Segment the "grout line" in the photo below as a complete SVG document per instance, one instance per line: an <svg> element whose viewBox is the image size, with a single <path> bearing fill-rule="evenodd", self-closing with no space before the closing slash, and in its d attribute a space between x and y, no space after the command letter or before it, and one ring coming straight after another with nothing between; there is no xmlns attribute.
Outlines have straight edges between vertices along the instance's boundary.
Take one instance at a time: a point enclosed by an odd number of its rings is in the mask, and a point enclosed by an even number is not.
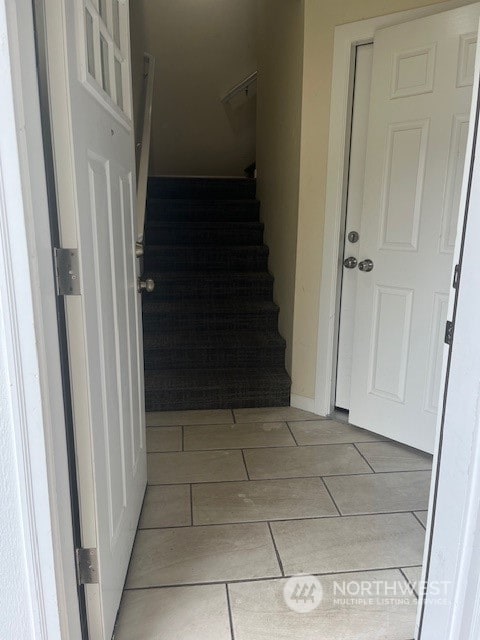
<svg viewBox="0 0 480 640"><path fill-rule="evenodd" d="M167 526L161 527L144 527L138 530L164 530L181 529L195 527L210 527L231 526L249 524L262 524L270 522L281 522L286 523L304 521L353 518L360 517L369 517L393 515L411 515L413 511L386 511L382 512L368 512L349 514L343 514L341 513L332 515L330 514L324 515L306 516L294 518L281 518L277 519L273 518L261 520L247 520L209 523L190 525Z"/></svg>
<svg viewBox="0 0 480 640"><path fill-rule="evenodd" d="M185 430L183 424L181 427L182 449L182 453L183 452L185 451Z"/></svg>
<svg viewBox="0 0 480 640"><path fill-rule="evenodd" d="M342 516L342 513L339 508L332 494L323 477L320 478L324 486L334 505L338 512L338 516Z"/></svg>
<svg viewBox="0 0 480 640"><path fill-rule="evenodd" d="M208 582L201 582L174 584L156 585L140 587L133 587L125 588L125 591L138 591L155 589L178 588L189 586L228 585L233 584L283 580L299 575L296 573L277 576L268 576L252 578L247 578L227 580L219 580ZM347 574L370 573L384 571L400 570L399 566L389 566L385 567L380 567L365 569L354 569L321 573L314 572L309 575L321 577L349 575ZM415 568L421 565L410 565L404 568Z"/></svg>
<svg viewBox="0 0 480 640"><path fill-rule="evenodd" d="M274 480L286 480L303 479L323 477L323 478L334 477L351 477L370 476L375 475L372 473L353 473L349 474L343 473L317 474L297 476L285 476L248 478L253 481ZM245 481L245 477L232 480L199 480L193 481L193 484L212 484L232 482L240 482ZM429 472L432 470L406 470L402 471L384 471L374 474L377 476L402 473L422 473ZM189 481L171 482L160 482L158 483L150 481L148 486L168 486L185 484L189 484ZM243 450L235 450L238 451L248 451L248 449ZM419 509L420 511L425 509Z"/></svg>
<svg viewBox="0 0 480 640"><path fill-rule="evenodd" d="M275 449L291 449L297 446L300 448L343 446L353 446L367 463L373 469L364 456L357 448L357 444L372 444L377 442L375 441L367 441L351 442L337 442L303 444L289 445L273 445L250 447L246 446L234 448L235 447L223 447L203 449L190 449L186 452L192 453L196 452L217 451L223 451L227 450L234 451L241 448L246 450L251 449L258 449L262 450ZM409 469L404 471L433 471L431 466L428 468ZM214 426L232 426L230 425L211 425ZM203 427L207 425L199 425ZM295 443L297 441L294 436ZM166 454L170 452L162 452ZM402 471L401 469L394 471ZM161 452L153 452L156 453L163 453ZM253 425L254 423L247 423Z"/></svg>
<svg viewBox="0 0 480 640"><path fill-rule="evenodd" d="M290 420L290 422L308 422L320 420L329 420L330 418L319 416L315 416L311 418L305 418L301 420ZM223 422L214 423L206 422L196 423L192 422L185 426L203 426L224 425L227 423ZM244 424L253 424L260 421L257 420L251 421L242 422L241 420L237 420L234 411L236 410L228 409L232 414L235 423ZM158 425L146 425L146 427L150 427L159 428L166 427L179 426L183 423L179 423L171 422L173 423ZM282 421L277 418L275 419L263 419L259 422L266 423L272 423ZM287 422L289 420L283 420Z"/></svg>
<svg viewBox="0 0 480 640"><path fill-rule="evenodd" d="M148 482L148 486L166 487L181 486L187 486L191 483L187 482L169 483L163 483L153 484L150 482Z"/></svg>
<svg viewBox="0 0 480 640"><path fill-rule="evenodd" d="M171 429L183 426L180 424L169 424L171 425L166 425L152 426L150 425L146 426L146 429L160 429L158 430L167 429Z"/></svg>
<svg viewBox="0 0 480 640"><path fill-rule="evenodd" d="M411 512L414 517L419 523L426 532L426 526L418 517L414 511Z"/></svg>
<svg viewBox="0 0 480 640"><path fill-rule="evenodd" d="M417 598L419 597L417 591L414 586L414 585L407 576L404 572L402 568L399 568L399 570L401 574L409 585L412 588L413 592Z"/></svg>
<svg viewBox="0 0 480 640"><path fill-rule="evenodd" d="M230 596L229 592L228 585L229 584L225 583L226 597L227 603L227 607L229 619L230 631L231 636L231 640L235 640L234 628L233 623L233 618L231 608Z"/></svg>
<svg viewBox="0 0 480 640"><path fill-rule="evenodd" d="M190 517L191 522L191 526L194 526L193 519L193 497L192 486L191 482L189 486L190 490L190 513L191 519Z"/></svg>
<svg viewBox="0 0 480 640"><path fill-rule="evenodd" d="M245 453L243 449L241 449L242 457L244 465L248 480L251 480L248 469L245 457Z"/></svg>
<svg viewBox="0 0 480 640"><path fill-rule="evenodd" d="M354 448L366 463L370 469L371 469L374 474L376 473L374 468L372 466L368 460L361 451L360 451L355 443L352 443Z"/></svg>
<svg viewBox="0 0 480 640"><path fill-rule="evenodd" d="M285 576L285 574L282 561L277 546L271 526L270 522L267 523L271 537L275 552L279 566L282 576Z"/></svg>
<svg viewBox="0 0 480 640"><path fill-rule="evenodd" d="M297 446L298 448L299 444L288 422L285 422L286 425L294 441L296 446Z"/></svg>
<svg viewBox="0 0 480 640"><path fill-rule="evenodd" d="M236 451L242 449L250 450L261 449L259 450L268 449L291 449L296 448L296 445L270 445L251 447L242 446L232 447L222 447L202 449L190 449L186 451L196 453L204 452L225 451ZM306 446L312 446L311 444ZM233 426L232 424L228 426Z"/></svg>

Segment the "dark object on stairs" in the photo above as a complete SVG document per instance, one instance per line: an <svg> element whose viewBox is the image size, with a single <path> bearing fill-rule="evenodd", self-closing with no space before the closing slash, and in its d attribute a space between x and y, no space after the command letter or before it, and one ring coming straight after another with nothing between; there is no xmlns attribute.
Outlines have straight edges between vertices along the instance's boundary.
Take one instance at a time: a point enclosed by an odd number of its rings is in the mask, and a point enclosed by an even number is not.
<svg viewBox="0 0 480 640"><path fill-rule="evenodd" d="M242 178L149 178L143 278L152 277L156 284L154 292L143 296L146 411L277 406L288 406L290 398L290 380L284 368L285 342L278 332L278 308L273 302L273 278L267 271L268 249L263 243L263 226L259 219L259 203L255 198L255 180Z"/></svg>
<svg viewBox="0 0 480 640"><path fill-rule="evenodd" d="M247 178L255 178L256 170L256 162L253 162L253 163L249 165L244 169L244 173Z"/></svg>

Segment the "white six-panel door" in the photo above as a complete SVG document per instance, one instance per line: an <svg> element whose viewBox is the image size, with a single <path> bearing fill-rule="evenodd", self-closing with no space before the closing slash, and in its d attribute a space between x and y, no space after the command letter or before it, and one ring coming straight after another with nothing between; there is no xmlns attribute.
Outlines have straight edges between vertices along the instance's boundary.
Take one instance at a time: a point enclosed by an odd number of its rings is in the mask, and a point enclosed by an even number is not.
<svg viewBox="0 0 480 640"><path fill-rule="evenodd" d="M476 4L378 31L375 37L363 210L358 260L370 259L375 264L372 271L358 273L350 415L350 422L427 451L433 451L448 296L472 88L479 8Z"/></svg>
<svg viewBox="0 0 480 640"><path fill-rule="evenodd" d="M67 318L80 500L82 546L97 549L100 583L85 586L90 640L107 640L111 637L126 574L146 483L146 466L140 297L137 291L137 262L135 254L135 167L129 51L128 2L113 0L47 0L46 6L53 131L62 246L79 249L81 295L66 298Z"/></svg>

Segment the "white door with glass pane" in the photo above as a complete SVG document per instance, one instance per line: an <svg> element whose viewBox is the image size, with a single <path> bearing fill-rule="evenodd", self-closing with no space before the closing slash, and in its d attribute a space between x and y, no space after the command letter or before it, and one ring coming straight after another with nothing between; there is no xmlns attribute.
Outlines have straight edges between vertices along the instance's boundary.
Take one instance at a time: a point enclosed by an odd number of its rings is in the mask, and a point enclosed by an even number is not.
<svg viewBox="0 0 480 640"><path fill-rule="evenodd" d="M137 288L137 262L135 254L135 167L129 51L128 2L113 0L46 0L47 34L53 132L62 247L79 249L81 295L66 297L67 320L80 500L82 547L97 549L99 582L85 585L90 640L107 640L111 637L125 579L146 483L146 467L141 312L141 303Z"/></svg>
<svg viewBox="0 0 480 640"><path fill-rule="evenodd" d="M480 5L474 4L465 7L380 30L375 35L363 206L358 259L363 271L358 272L349 422L406 444L431 452L434 444L447 305L451 281L452 261L469 116Z"/></svg>

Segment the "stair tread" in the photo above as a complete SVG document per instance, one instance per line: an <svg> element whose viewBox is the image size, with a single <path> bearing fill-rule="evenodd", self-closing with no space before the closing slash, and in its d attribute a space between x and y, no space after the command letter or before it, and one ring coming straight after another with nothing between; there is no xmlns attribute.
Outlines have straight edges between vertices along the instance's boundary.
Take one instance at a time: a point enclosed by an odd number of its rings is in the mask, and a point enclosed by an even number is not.
<svg viewBox="0 0 480 640"><path fill-rule="evenodd" d="M157 177L151 176L148 182L148 194L149 198L155 197L182 198L186 196L197 199L220 199L236 197L241 198L250 198L255 197L256 185L256 180L247 178L241 176L235 177L189 177L173 176L175 177L161 176Z"/></svg>
<svg viewBox="0 0 480 640"><path fill-rule="evenodd" d="M206 245L190 245L162 244L156 244L152 243L145 247L145 255L168 252L173 252L177 253L186 252L195 252L208 251L217 254L220 252L230 253L236 251L246 252L251 251L258 253L268 254L269 250L268 246L264 244L260 245L227 245L223 247L222 246Z"/></svg>
<svg viewBox="0 0 480 640"><path fill-rule="evenodd" d="M253 369L221 369L213 370L205 369L157 370L145 372L145 380L147 390L153 386L161 389L163 393L169 389L174 389L179 386L195 388L219 387L223 388L227 385L234 385L241 381L253 387L260 381L290 385L290 378L284 368L278 367L277 368Z"/></svg>
<svg viewBox="0 0 480 640"><path fill-rule="evenodd" d="M146 334L144 337L144 345L145 349L164 349L173 348L177 349L180 347L187 349L194 348L216 348L220 346L224 348L241 348L247 346L278 346L283 348L285 345L285 339L277 332L271 331L267 332L255 331L248 332L244 331L233 331L223 330L221 331L172 331L157 333Z"/></svg>
<svg viewBox="0 0 480 640"><path fill-rule="evenodd" d="M222 199L212 198L172 198L150 197L148 201L151 204L163 203L166 207L171 204L174 208L191 205L203 207L213 206L218 208L230 205L259 205L259 200L255 198L226 198Z"/></svg>
<svg viewBox="0 0 480 640"><path fill-rule="evenodd" d="M154 312L156 311L171 312L200 313L211 312L224 314L229 313L235 314L244 313L255 313L267 311L278 311L278 306L273 302L262 300L205 300L198 300L167 301L153 300L143 301L143 308L144 312Z"/></svg>
<svg viewBox="0 0 480 640"><path fill-rule="evenodd" d="M160 271L152 269L145 272L143 278L147 277L158 280L158 282L169 280L174 280L179 282L200 280L209 281L217 281L225 278L230 282L246 280L254 280L270 282L274 280L273 276L269 272L255 271L180 271Z"/></svg>
<svg viewBox="0 0 480 640"><path fill-rule="evenodd" d="M206 220L198 221L189 221L181 220L177 221L163 220L149 220L147 223L147 228L175 228L177 227L189 229L219 229L252 228L256 229L264 227L263 223L259 221L233 221L227 220L218 221L214 220L210 221Z"/></svg>

